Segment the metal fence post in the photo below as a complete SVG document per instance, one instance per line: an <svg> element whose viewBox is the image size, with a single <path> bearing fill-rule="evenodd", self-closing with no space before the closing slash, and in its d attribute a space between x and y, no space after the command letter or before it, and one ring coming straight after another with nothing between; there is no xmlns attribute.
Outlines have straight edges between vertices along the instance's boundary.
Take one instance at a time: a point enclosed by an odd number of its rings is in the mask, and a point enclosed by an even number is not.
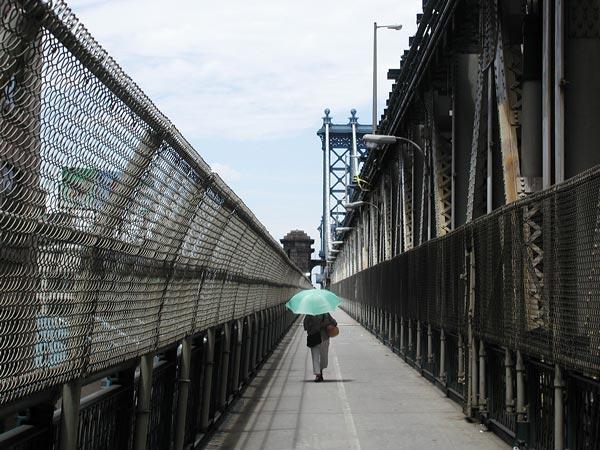
<svg viewBox="0 0 600 450"><path fill-rule="evenodd" d="M417 321L416 332L416 359L415 357L417 367L421 368L422 364L421 347L421 321L419 320Z"/></svg>
<svg viewBox="0 0 600 450"><path fill-rule="evenodd" d="M565 450L565 408L564 399L565 383L562 368L557 364L555 365L554 388L554 450Z"/></svg>
<svg viewBox="0 0 600 450"><path fill-rule="evenodd" d="M174 443L175 442L174 450L183 450L185 435L185 431L188 401L190 385L191 354L192 346L192 338L188 336L182 340L182 345L181 362L178 383L177 409L176 414Z"/></svg>
<svg viewBox="0 0 600 450"><path fill-rule="evenodd" d="M462 334L459 331L458 336L458 345L457 343L458 351L458 379L459 383L464 383L465 379L464 355L464 343Z"/></svg>
<svg viewBox="0 0 600 450"><path fill-rule="evenodd" d="M524 422L526 417L525 378L525 368L522 355L520 351L517 351L516 369L516 373L517 395L517 422Z"/></svg>
<svg viewBox="0 0 600 450"><path fill-rule="evenodd" d="M487 411L486 382L486 372L485 368L486 360L486 352L484 342L483 340L480 340L479 349L479 402L480 414L485 415Z"/></svg>
<svg viewBox="0 0 600 450"><path fill-rule="evenodd" d="M440 349L439 372L439 380L442 385L446 387L446 341L445 332L443 327L440 332Z"/></svg>
<svg viewBox="0 0 600 450"><path fill-rule="evenodd" d="M60 450L78 450L78 439L79 417L81 393L81 383L79 379L63 385L62 392L62 398L60 436Z"/></svg>
<svg viewBox="0 0 600 450"><path fill-rule="evenodd" d="M396 314L394 314L394 344L397 345L398 345L398 335L399 331L398 324L398 315Z"/></svg>
<svg viewBox="0 0 600 450"><path fill-rule="evenodd" d="M505 410L507 414L514 414L514 402L513 379L513 375L512 371L513 365L511 353L509 349L505 347Z"/></svg>
<svg viewBox="0 0 600 450"><path fill-rule="evenodd" d="M205 345L205 354L206 356L204 370L204 382L202 394L202 405L201 412L200 429L204 431L208 428L209 420L210 406L211 394L213 386L212 380L213 376L214 353L215 347L215 328L210 328L207 332L207 341Z"/></svg>
<svg viewBox="0 0 600 450"><path fill-rule="evenodd" d="M154 354L146 354L141 357L140 362L140 371L139 384L137 398L136 419L135 424L133 450L145 450L149 426L152 390L153 366Z"/></svg>
<svg viewBox="0 0 600 450"><path fill-rule="evenodd" d="M239 391L240 370L241 364L243 336L243 320L236 320L237 330L237 336L235 348L234 362L232 382L233 388L233 394L237 395Z"/></svg>
<svg viewBox="0 0 600 450"><path fill-rule="evenodd" d="M257 353L257 365L263 360L264 354L265 328L265 314L262 310L259 312L260 318L259 333Z"/></svg>
<svg viewBox="0 0 600 450"><path fill-rule="evenodd" d="M412 353L413 347L413 329L412 320L410 317L408 320L408 352L411 353Z"/></svg>
<svg viewBox="0 0 600 450"><path fill-rule="evenodd" d="M217 408L222 411L224 410L227 404L227 391L230 360L231 338L231 323L224 323L224 342L220 356L221 360L220 369L221 367L220 378L214 382L217 383L216 388L219 389L218 393Z"/></svg>
<svg viewBox="0 0 600 450"><path fill-rule="evenodd" d="M427 362L430 366L433 365L434 361L433 352L433 333L432 328L430 324L428 324L427 327Z"/></svg>
<svg viewBox="0 0 600 450"><path fill-rule="evenodd" d="M260 321L259 314L255 312L253 315L252 338L252 344L251 355L250 360L252 365L248 372L254 373L257 366L258 360L259 337L260 335Z"/></svg>
<svg viewBox="0 0 600 450"><path fill-rule="evenodd" d="M242 379L244 382L248 379L252 350L252 333L253 335L252 316L247 316L245 320L247 324L245 340L245 351L243 356L242 375Z"/></svg>
<svg viewBox="0 0 600 450"><path fill-rule="evenodd" d="M401 316L400 319L400 340L399 344L400 348L399 350L401 355L405 355L406 354L405 341L405 336L404 338L405 332L405 328L404 321L405 323L403 316Z"/></svg>

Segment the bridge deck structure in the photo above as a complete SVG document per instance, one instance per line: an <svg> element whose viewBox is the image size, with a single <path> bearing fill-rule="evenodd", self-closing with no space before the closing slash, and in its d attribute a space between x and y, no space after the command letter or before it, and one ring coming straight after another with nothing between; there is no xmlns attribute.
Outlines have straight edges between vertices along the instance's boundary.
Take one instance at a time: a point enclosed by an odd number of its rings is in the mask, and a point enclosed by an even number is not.
<svg viewBox="0 0 600 450"><path fill-rule="evenodd" d="M336 450L403 449L452 450L498 450L511 448L498 437L478 424L467 422L459 405L448 398L366 329L344 312L338 310L335 314L341 330L340 335L331 341L328 369L324 371L325 382L315 384L313 380L311 359L301 321L296 321L262 368L224 418L206 446L206 450L282 450L287 449Z"/></svg>

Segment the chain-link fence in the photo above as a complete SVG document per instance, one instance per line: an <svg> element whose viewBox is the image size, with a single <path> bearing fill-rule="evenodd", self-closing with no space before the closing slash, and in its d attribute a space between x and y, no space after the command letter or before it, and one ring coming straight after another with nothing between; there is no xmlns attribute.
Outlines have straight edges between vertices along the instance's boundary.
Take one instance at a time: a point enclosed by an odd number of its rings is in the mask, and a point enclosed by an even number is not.
<svg viewBox="0 0 600 450"><path fill-rule="evenodd" d="M598 374L600 370L600 167L596 167L556 187L533 195L495 211L444 236L345 279L331 287L345 298L410 319L466 335L469 318L468 294L469 268L468 256L473 258L475 296L471 319L474 336L487 342L589 374Z"/></svg>
<svg viewBox="0 0 600 450"><path fill-rule="evenodd" d="M63 1L6 0L1 3L0 52L0 404L90 374L173 343L200 330L283 302L298 289L311 286L245 205L209 167L169 121L98 44Z"/></svg>

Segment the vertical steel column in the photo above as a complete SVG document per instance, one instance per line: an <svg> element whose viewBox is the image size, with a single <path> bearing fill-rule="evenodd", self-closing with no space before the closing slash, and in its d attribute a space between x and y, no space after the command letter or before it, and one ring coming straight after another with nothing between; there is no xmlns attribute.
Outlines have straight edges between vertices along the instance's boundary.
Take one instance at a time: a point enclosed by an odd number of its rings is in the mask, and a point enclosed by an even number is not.
<svg viewBox="0 0 600 450"><path fill-rule="evenodd" d="M408 320L408 352L411 353L412 353L413 347L413 329L412 320L410 317Z"/></svg>
<svg viewBox="0 0 600 450"><path fill-rule="evenodd" d="M331 119L329 116L330 109L325 109L324 125L325 127L325 136L324 140L325 144L323 163L323 177L324 181L323 190L323 228L325 260L327 261L330 255L331 243L331 231L330 208L330 127Z"/></svg>
<svg viewBox="0 0 600 450"><path fill-rule="evenodd" d="M200 429L204 431L208 430L211 394L213 386L212 380L213 376L214 353L215 347L215 328L210 328L207 332L207 341L205 345L205 352L204 381L202 393L202 403L200 425Z"/></svg>
<svg viewBox="0 0 600 450"><path fill-rule="evenodd" d="M273 306L268 310L269 322L268 321L269 329L269 338L267 342L266 355L270 354L274 345L275 337L276 320L275 317L275 309Z"/></svg>
<svg viewBox="0 0 600 450"><path fill-rule="evenodd" d="M249 369L249 374L254 373L256 368L258 364L258 351L260 328L260 321L259 314L255 312L253 315L252 336L251 355L250 359L251 365Z"/></svg>
<svg viewBox="0 0 600 450"><path fill-rule="evenodd" d="M394 334L393 341L394 345L398 345L398 335L399 331L398 324L398 315L396 314L394 314Z"/></svg>
<svg viewBox="0 0 600 450"><path fill-rule="evenodd" d="M146 354L141 357L140 362L140 368L139 385L137 393L136 422L135 423L133 450L145 450L149 426L151 407L152 386L153 374L153 366L154 354Z"/></svg>
<svg viewBox="0 0 600 450"><path fill-rule="evenodd" d="M555 103L554 108L554 157L555 183L561 183L565 179L564 156L565 130L565 121L564 112L565 108L564 87L565 83L564 54L564 0L554 0L555 14L555 43L554 47L555 51L554 66L554 99Z"/></svg>
<svg viewBox="0 0 600 450"><path fill-rule="evenodd" d="M239 391L240 377L240 371L242 354L243 334L243 320L236 320L237 328L237 336L235 349L234 362L232 384L233 390L233 394L237 395Z"/></svg>
<svg viewBox="0 0 600 450"><path fill-rule="evenodd" d="M487 205L487 213L493 212L493 145L494 141L493 130L493 88L494 84L493 73L493 64L488 69L488 81L487 86L488 90L487 95L488 100L487 105L488 112L487 115L487 170L486 179L487 199L486 197Z"/></svg>
<svg viewBox="0 0 600 450"><path fill-rule="evenodd" d="M485 414L487 411L486 382L486 371L485 367L486 361L486 352L484 342L481 338L479 345L479 400L480 414Z"/></svg>
<svg viewBox="0 0 600 450"><path fill-rule="evenodd" d="M62 385L62 418L60 426L60 450L78 450L78 433L81 391L81 383L79 379Z"/></svg>
<svg viewBox="0 0 600 450"><path fill-rule="evenodd" d="M552 61L553 43L552 34L552 0L543 0L543 49L542 92L542 115L542 130L543 156L542 160L543 168L543 189L549 188L552 184L552 85L553 66Z"/></svg>
<svg viewBox="0 0 600 450"><path fill-rule="evenodd" d="M248 380L252 349L252 336L253 332L252 321L251 316L247 316L245 320L247 321L247 327L245 341L245 351L243 356L242 373L242 379L244 382Z"/></svg>
<svg viewBox="0 0 600 450"><path fill-rule="evenodd" d="M562 368L557 363L555 366L554 389L554 450L565 450L565 415L564 392L566 385L564 381L563 372Z"/></svg>
<svg viewBox="0 0 600 450"><path fill-rule="evenodd" d="M524 422L526 419L526 412L525 373L525 368L522 355L520 351L517 351L516 369L516 373L517 395L517 422Z"/></svg>
<svg viewBox="0 0 600 450"><path fill-rule="evenodd" d="M421 321L417 319L416 336L416 364L419 368L422 367L422 363L421 358L422 360L421 351Z"/></svg>
<svg viewBox="0 0 600 450"><path fill-rule="evenodd" d="M393 317L391 313L388 313L388 341L391 347L393 348L393 344L394 342L393 337L394 339L393 330L393 325L392 323Z"/></svg>
<svg viewBox="0 0 600 450"><path fill-rule="evenodd" d="M513 365L511 353L509 349L505 347L505 410L507 414L514 414L514 403L513 380L513 376L512 371Z"/></svg>
<svg viewBox="0 0 600 450"><path fill-rule="evenodd" d="M405 337L404 339L405 332L404 327L405 329L404 323L404 319L402 315L400 318L400 341L399 345L400 349L399 350L401 355L405 355L406 354L405 341Z"/></svg>
<svg viewBox="0 0 600 450"><path fill-rule="evenodd" d="M469 416L474 417L477 409L479 405L478 402L478 360L477 341L473 336L470 341L471 343L469 363L469 372L470 376L469 385L470 394L469 409Z"/></svg>
<svg viewBox="0 0 600 450"><path fill-rule="evenodd" d="M352 144L350 158L350 182L353 183L358 175L358 160L357 137L356 129L357 125L356 110L352 108L351 112L352 116L350 119L352 130Z"/></svg>
<svg viewBox="0 0 600 450"><path fill-rule="evenodd" d="M221 370L220 375L220 380L216 380L218 392L217 404L217 408L222 411L224 410L227 404L227 393L230 359L231 337L231 323L224 323L224 345L222 345L222 349L220 357L221 361L220 366Z"/></svg>
<svg viewBox="0 0 600 450"><path fill-rule="evenodd" d="M446 384L446 339L443 327L440 332L440 351L439 374L439 379L441 384L445 386Z"/></svg>
<svg viewBox="0 0 600 450"><path fill-rule="evenodd" d="M459 331L458 336L458 345L457 343L458 351L458 379L460 383L461 379L464 383L465 378L464 355L464 342L462 334Z"/></svg>
<svg viewBox="0 0 600 450"><path fill-rule="evenodd" d="M260 310L258 314L259 314L260 320L259 331L257 351L257 365L261 363L264 358L264 354L265 328L265 316L264 311Z"/></svg>
<svg viewBox="0 0 600 450"><path fill-rule="evenodd" d="M430 369L434 362L433 353L433 333L432 328L430 324L428 324L427 327L427 347L428 345L427 352L427 362L430 366Z"/></svg>
<svg viewBox="0 0 600 450"><path fill-rule="evenodd" d="M469 351L468 356L469 366L468 413L469 417L473 417L478 404L478 359L477 344L473 329L473 324L475 309L475 272L474 253L470 251L468 260L469 262L469 278L468 276L469 287L468 296L469 294L468 327L468 343Z"/></svg>
<svg viewBox="0 0 600 450"><path fill-rule="evenodd" d="M191 354L192 346L192 338L188 336L182 340L182 344L181 363L178 384L177 409L176 415L174 443L175 443L174 450L183 450L185 435L185 430L190 383Z"/></svg>

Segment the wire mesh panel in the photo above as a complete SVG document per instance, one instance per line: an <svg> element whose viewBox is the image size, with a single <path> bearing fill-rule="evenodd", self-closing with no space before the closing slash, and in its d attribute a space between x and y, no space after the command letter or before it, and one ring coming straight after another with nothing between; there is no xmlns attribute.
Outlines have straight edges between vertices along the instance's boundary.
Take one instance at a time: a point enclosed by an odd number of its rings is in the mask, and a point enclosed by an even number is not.
<svg viewBox="0 0 600 450"><path fill-rule="evenodd" d="M174 397L176 382L176 365L175 361L164 361L160 366L155 368L153 373L152 388L152 399L148 433L146 448L149 450L169 450L171 441L172 431L173 410Z"/></svg>
<svg viewBox="0 0 600 450"><path fill-rule="evenodd" d="M365 305L375 304L383 291L388 299L395 294L400 297L399 310L404 318L442 326L448 332L467 334L467 282L470 276L465 253L472 254L475 294L472 322L474 336L489 343L519 351L550 363L557 363L569 369L591 374L600 371L600 280L600 218L598 197L600 193L600 167L596 167L549 190L533 194L425 244L397 256L390 261L373 266L333 285L331 289Z"/></svg>
<svg viewBox="0 0 600 450"><path fill-rule="evenodd" d="M169 345L185 336L234 317L236 311L254 312L258 308L288 300L281 295L312 287L245 205L209 167L170 122L98 44L63 1L6 0L1 3L0 42L0 326L0 405L61 383L86 376ZM250 292L254 285L262 286L263 293Z"/></svg>
<svg viewBox="0 0 600 450"><path fill-rule="evenodd" d="M567 434L568 448L574 450L600 450L600 383L596 380L586 379L580 376L573 375L568 378L567 393L568 406L567 407Z"/></svg>
<svg viewBox="0 0 600 450"><path fill-rule="evenodd" d="M464 399L465 385L464 374L459 370L460 366L459 358L461 354L459 350L459 341L458 336L451 334L446 334L446 382L448 389L450 389L454 395L459 397L460 399Z"/></svg>
<svg viewBox="0 0 600 450"><path fill-rule="evenodd" d="M500 425L504 430L509 432L514 438L516 431L516 414L507 412L506 407L506 375L504 363L505 357L505 352L497 347L489 346L486 349L487 358L486 361L486 389L488 401L488 418ZM515 392L514 380L513 382L513 392Z"/></svg>
<svg viewBox="0 0 600 450"><path fill-rule="evenodd" d="M126 413L127 418L133 415L133 396L131 387L113 386L100 391L98 395L93 394L89 399L82 402L80 413L78 437L78 448L82 450L112 450L120 445L119 435L124 432L128 434L130 430L121 430L124 424L119 421L120 414ZM123 405L129 405L129 411L123 411Z"/></svg>
<svg viewBox="0 0 600 450"><path fill-rule="evenodd" d="M186 446L194 443L196 435L200 430L200 423L201 411L204 383L204 374L205 364L204 343L203 338L199 338L195 343L191 351L190 382L189 395L187 409L185 431L184 441Z"/></svg>
<svg viewBox="0 0 600 450"><path fill-rule="evenodd" d="M554 400L553 371L552 367L546 365L535 361L530 361L527 365L527 376L529 403L528 415L530 426L530 434L528 443L531 448L538 449L554 449Z"/></svg>

